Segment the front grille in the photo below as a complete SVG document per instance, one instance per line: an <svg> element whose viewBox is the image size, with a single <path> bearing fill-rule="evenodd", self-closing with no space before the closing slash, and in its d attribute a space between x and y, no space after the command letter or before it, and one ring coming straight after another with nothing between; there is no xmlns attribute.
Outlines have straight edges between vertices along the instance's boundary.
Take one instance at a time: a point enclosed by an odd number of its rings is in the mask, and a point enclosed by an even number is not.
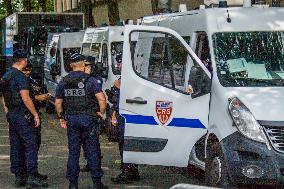
<svg viewBox="0 0 284 189"><path fill-rule="evenodd" d="M284 127L265 126L264 125L264 129L267 135L269 140L273 147L276 151L284 153Z"/></svg>

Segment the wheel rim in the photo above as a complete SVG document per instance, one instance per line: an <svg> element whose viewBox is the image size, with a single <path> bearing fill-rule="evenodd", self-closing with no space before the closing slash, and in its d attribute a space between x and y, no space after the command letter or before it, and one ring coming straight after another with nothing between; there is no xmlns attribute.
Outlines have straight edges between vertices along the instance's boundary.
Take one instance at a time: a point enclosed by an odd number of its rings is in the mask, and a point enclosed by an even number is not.
<svg viewBox="0 0 284 189"><path fill-rule="evenodd" d="M211 164L210 173L210 184L214 186L217 186L221 179L221 161L219 157L214 157Z"/></svg>

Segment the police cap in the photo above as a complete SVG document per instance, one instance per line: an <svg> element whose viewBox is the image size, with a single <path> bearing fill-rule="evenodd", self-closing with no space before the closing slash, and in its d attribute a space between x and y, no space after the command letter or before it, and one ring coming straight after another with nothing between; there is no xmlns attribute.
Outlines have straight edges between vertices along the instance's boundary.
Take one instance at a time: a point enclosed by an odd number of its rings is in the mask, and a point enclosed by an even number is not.
<svg viewBox="0 0 284 189"><path fill-rule="evenodd" d="M17 59L24 58L28 58L28 54L25 50L21 49L16 49L18 50L15 50L13 54L13 58Z"/></svg>
<svg viewBox="0 0 284 189"><path fill-rule="evenodd" d="M81 61L85 61L86 59L87 58L83 55L79 53L73 53L70 57L68 62L69 64L76 63Z"/></svg>

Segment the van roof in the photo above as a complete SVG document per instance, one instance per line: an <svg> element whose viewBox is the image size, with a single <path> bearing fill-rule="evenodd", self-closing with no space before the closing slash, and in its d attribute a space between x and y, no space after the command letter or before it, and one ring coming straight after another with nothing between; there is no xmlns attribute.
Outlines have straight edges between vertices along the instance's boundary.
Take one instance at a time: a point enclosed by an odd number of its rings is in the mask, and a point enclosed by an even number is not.
<svg viewBox="0 0 284 189"><path fill-rule="evenodd" d="M267 31L284 30L284 8L261 8L251 7L247 8L241 7L232 7L228 8L212 8L196 10L189 11L176 13L145 17L143 19L143 23L147 25L153 25L154 22L157 25L168 27L172 24L174 20L184 24L177 25L174 27L182 27L188 29L195 27L195 31L199 27L208 32L213 33L223 31ZM232 22L227 22L228 15ZM189 23L187 25L183 23Z"/></svg>
<svg viewBox="0 0 284 189"><path fill-rule="evenodd" d="M123 38L124 26L106 26L106 27L88 28L86 29L84 37L83 43L97 42L101 42L104 40L106 40L110 42L115 41L123 41ZM93 34L93 35L90 34L94 33Z"/></svg>

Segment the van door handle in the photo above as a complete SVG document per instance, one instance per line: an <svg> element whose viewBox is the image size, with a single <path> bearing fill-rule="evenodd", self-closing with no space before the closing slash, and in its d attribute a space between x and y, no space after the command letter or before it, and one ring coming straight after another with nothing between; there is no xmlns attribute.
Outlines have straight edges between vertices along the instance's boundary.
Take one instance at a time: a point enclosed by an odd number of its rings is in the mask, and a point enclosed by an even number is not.
<svg viewBox="0 0 284 189"><path fill-rule="evenodd" d="M135 99L126 99L126 103L127 103L134 104L132 103L139 104L147 104L147 100L142 99L144 98L138 97L133 98Z"/></svg>

